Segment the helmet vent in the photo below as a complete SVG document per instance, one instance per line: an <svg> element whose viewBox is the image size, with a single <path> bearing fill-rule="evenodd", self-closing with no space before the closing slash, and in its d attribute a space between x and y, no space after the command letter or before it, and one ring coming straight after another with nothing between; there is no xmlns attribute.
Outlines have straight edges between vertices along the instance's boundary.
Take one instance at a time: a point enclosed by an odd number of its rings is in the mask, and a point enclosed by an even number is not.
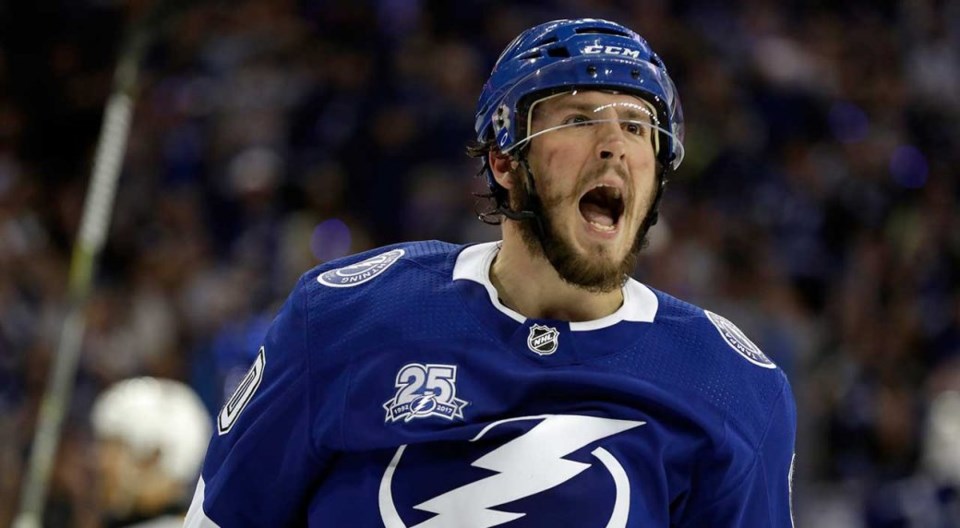
<svg viewBox="0 0 960 528"><path fill-rule="evenodd" d="M578 34L600 34L620 36L630 36L629 34L623 31L611 28L597 27L583 27L581 28L576 28L575 31Z"/></svg>
<svg viewBox="0 0 960 528"><path fill-rule="evenodd" d="M566 47L562 46L557 46L547 50L547 55L551 57L569 58L571 56L569 51Z"/></svg>

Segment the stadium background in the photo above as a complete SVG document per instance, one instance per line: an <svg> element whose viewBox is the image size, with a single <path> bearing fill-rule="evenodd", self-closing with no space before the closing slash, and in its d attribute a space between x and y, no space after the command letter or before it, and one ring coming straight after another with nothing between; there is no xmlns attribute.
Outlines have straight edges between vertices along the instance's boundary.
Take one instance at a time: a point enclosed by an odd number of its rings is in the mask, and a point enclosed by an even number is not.
<svg viewBox="0 0 960 528"><path fill-rule="evenodd" d="M956 1L847 1L843 2L562 0L534 2L410 0L257 0L191 8L148 54L110 235L92 300L77 385L51 487L47 523L52 526L96 526L88 412L93 397L112 381L145 373L189 381L214 413L230 385L248 366L270 319L299 274L320 262L380 244L429 237L460 243L494 239L499 231L475 221L472 192L483 188L462 146L471 137L476 96L500 49L524 27L553 18L589 15L617 20L640 31L663 56L679 89L687 121L687 158L665 194L664 213L636 276L653 286L723 314L744 329L791 377L800 410L795 506L798 527L944 527L932 515L958 514L957 483L942 480L925 454L927 411L940 393L960 389L960 7ZM149 6L147 0L0 2L0 526L12 520L39 400L65 308L67 270L122 27Z"/></svg>

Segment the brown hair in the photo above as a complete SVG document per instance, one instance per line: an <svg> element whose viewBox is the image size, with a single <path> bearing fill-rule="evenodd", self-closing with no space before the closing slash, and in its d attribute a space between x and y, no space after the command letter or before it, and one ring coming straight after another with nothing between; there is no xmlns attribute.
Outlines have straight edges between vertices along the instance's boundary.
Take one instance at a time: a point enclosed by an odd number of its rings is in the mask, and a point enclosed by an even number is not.
<svg viewBox="0 0 960 528"><path fill-rule="evenodd" d="M466 154L472 158L478 158L482 161L481 168L475 176L485 178L489 186L489 192L478 192L473 194L477 199L475 210L479 220L490 225L501 225L503 218L502 208L508 207L508 194L506 189L492 182L492 170L489 164L489 154L498 150L494 138L483 140L469 140L466 146Z"/></svg>

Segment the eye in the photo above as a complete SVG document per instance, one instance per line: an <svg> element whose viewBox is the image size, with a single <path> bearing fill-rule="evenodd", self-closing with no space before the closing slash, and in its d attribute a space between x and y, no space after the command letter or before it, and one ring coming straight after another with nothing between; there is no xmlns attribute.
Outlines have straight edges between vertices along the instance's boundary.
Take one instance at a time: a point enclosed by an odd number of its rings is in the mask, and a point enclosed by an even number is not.
<svg viewBox="0 0 960 528"><path fill-rule="evenodd" d="M634 121L628 121L623 123L623 128L628 134L639 136L643 137L646 133L646 126Z"/></svg>
<svg viewBox="0 0 960 528"><path fill-rule="evenodd" d="M577 115L572 115L566 118L563 122L564 125L570 124L578 126L585 126L591 122L590 118L585 115L581 114L575 114Z"/></svg>

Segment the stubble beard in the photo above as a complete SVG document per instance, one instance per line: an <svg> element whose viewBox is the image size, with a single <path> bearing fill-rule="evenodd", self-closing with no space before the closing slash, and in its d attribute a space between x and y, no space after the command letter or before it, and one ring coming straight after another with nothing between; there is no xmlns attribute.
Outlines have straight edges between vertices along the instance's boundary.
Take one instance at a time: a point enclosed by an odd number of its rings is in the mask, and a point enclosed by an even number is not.
<svg viewBox="0 0 960 528"><path fill-rule="evenodd" d="M510 207L515 211L533 211L538 218L524 218L517 222L521 238L531 255L544 258L550 263L564 281L579 288L595 293L607 293L621 288L635 268L641 251L647 244L648 225L647 218L640 224L630 249L619 262L612 262L607 258L580 253L569 240L560 235L555 218L557 207L563 200L563 196L547 197L545 202L538 193L531 193L527 188L522 176L518 175L518 180L509 193ZM543 232L542 241L538 234L538 219ZM649 205L645 217L651 215Z"/></svg>

